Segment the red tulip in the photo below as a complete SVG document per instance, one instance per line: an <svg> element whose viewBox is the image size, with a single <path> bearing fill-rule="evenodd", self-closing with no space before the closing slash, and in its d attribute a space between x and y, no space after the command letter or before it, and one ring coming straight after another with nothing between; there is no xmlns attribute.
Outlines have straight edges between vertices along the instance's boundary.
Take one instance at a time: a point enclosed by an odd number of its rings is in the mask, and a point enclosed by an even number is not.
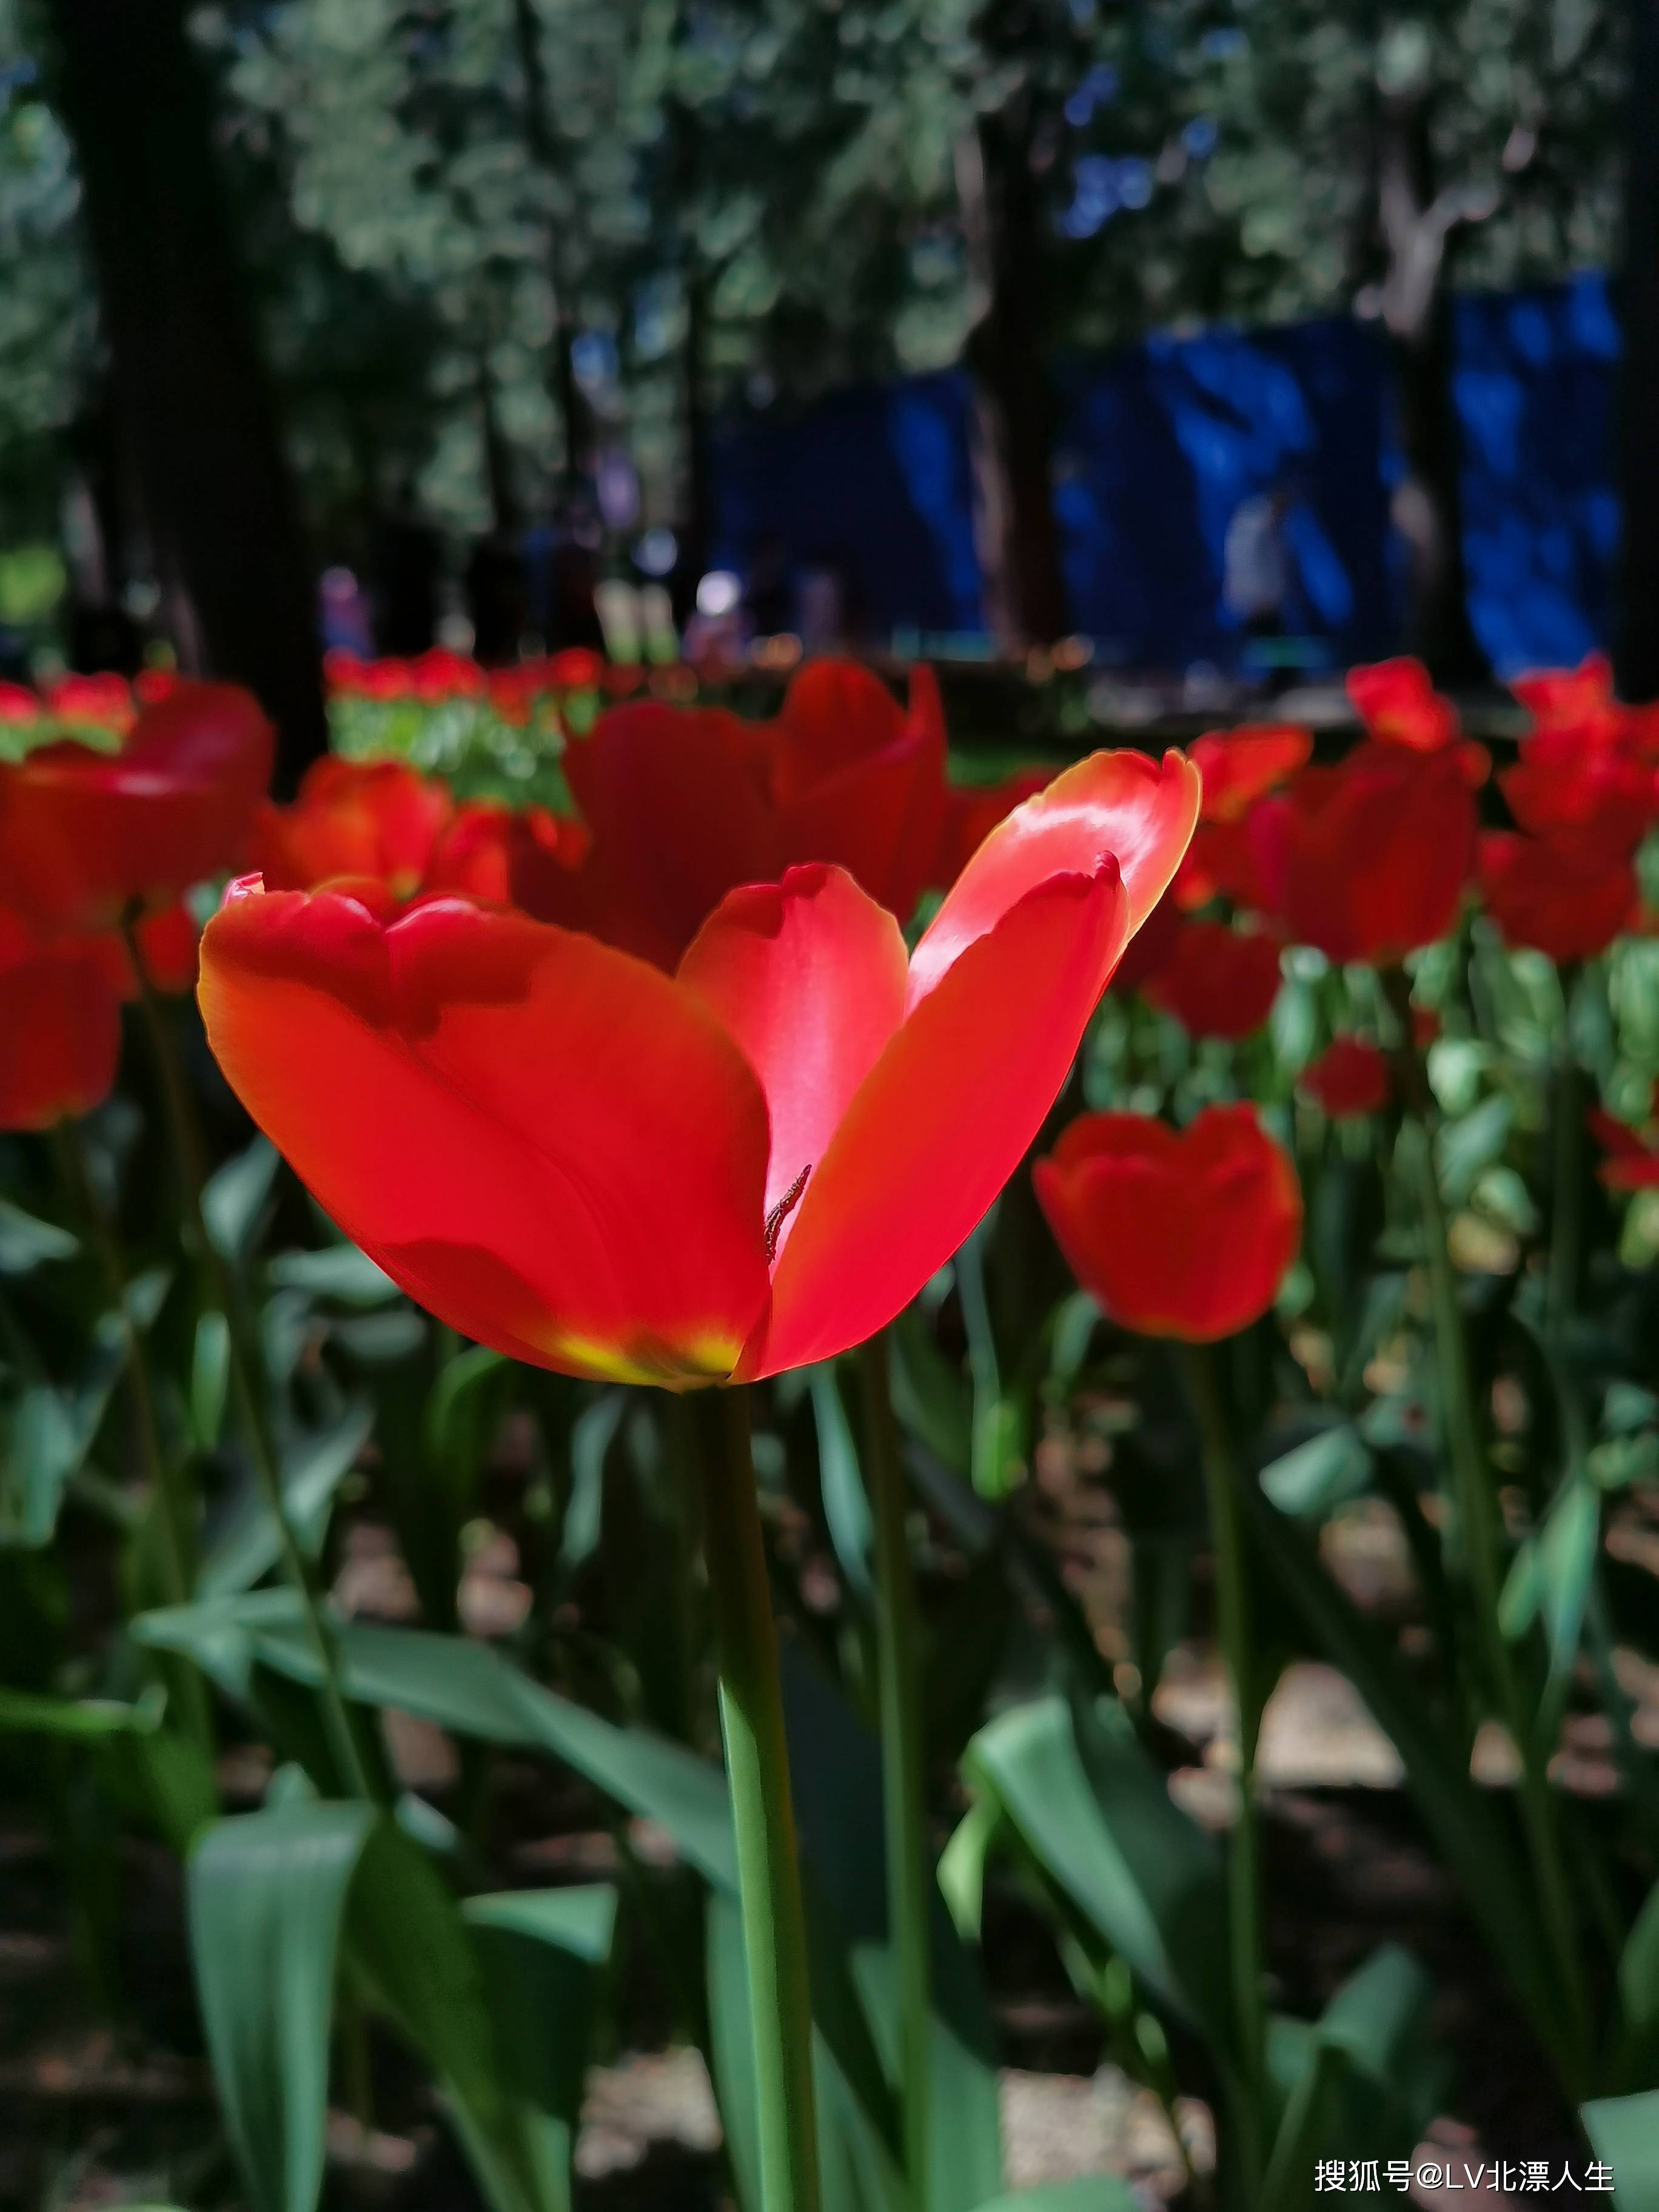
<svg viewBox="0 0 1659 2212"><path fill-rule="evenodd" d="M1443 935L1452 926L1473 862L1475 831L1474 805L1455 752L1417 753L1401 746L1368 741L1356 749L1338 768L1304 767L1284 794L1261 802L1249 818L1251 847L1268 908L1291 937L1316 947L1334 961L1386 963Z"/></svg>
<svg viewBox="0 0 1659 2212"><path fill-rule="evenodd" d="M43 702L38 695L28 687L0 680L0 724L27 724L40 720L44 711Z"/></svg>
<svg viewBox="0 0 1659 2212"><path fill-rule="evenodd" d="M1267 1021L1281 981L1279 945L1265 935L1239 932L1222 922L1183 921L1165 957L1144 985L1144 994L1152 1003L1172 1015L1191 1036L1242 1039Z"/></svg>
<svg viewBox="0 0 1659 2212"><path fill-rule="evenodd" d="M1610 1189L1626 1192L1659 1187L1659 1142L1650 1132L1644 1134L1598 1108L1592 1108L1586 1115L1587 1126L1602 1146L1607 1155L1597 1169L1599 1179Z"/></svg>
<svg viewBox="0 0 1659 2212"><path fill-rule="evenodd" d="M1231 730L1206 732L1194 742L1190 753L1203 778L1201 822L1240 823L1257 800L1280 785L1309 759L1312 748L1312 732L1303 725L1245 725Z"/></svg>
<svg viewBox="0 0 1659 2212"><path fill-rule="evenodd" d="M1638 888L1630 861L1596 833L1569 830L1539 838L1503 831L1483 835L1479 842L1479 879L1481 896L1507 945L1537 949L1559 963L1589 957L1602 951L1624 930L1638 902Z"/></svg>
<svg viewBox="0 0 1659 2212"><path fill-rule="evenodd" d="M0 1131L41 1131L62 1119L89 1111L106 1097L114 1081L120 1038L118 993L94 941L76 937L41 935L24 917L0 908Z"/></svg>
<svg viewBox="0 0 1659 2212"><path fill-rule="evenodd" d="M433 647L420 653L406 665L408 679L412 696L425 702L438 702L462 696L483 696L486 689L485 673L477 660L443 647Z"/></svg>
<svg viewBox="0 0 1659 2212"><path fill-rule="evenodd" d="M1436 751L1456 744L1462 732L1457 713L1452 702L1437 691L1425 665L1413 657L1401 657L1350 670L1346 681L1347 692L1370 737L1419 751Z"/></svg>
<svg viewBox="0 0 1659 2212"><path fill-rule="evenodd" d="M1207 1107L1180 1133L1152 1117L1127 1113L1086 1114L1068 1127L1052 1153L1033 1167L1035 1188L1050 1226L1077 1278L1112 1317L1142 1334L1208 1342L1238 1331L1267 1310L1299 1248L1303 1201L1288 1155L1261 1130L1252 1105Z"/></svg>
<svg viewBox="0 0 1659 2212"><path fill-rule="evenodd" d="M234 1089L335 1219L413 1296L464 1333L544 1367L680 1386L762 1375L831 1356L878 1329L913 1297L981 1218L1051 1105L1121 948L1171 876L1197 810L1197 777L1181 758L1104 753L1079 764L992 833L908 960L897 923L839 869L814 865L732 894L703 927L673 979L591 938L446 896L397 913L368 891L283 894L239 883L205 934L200 997L210 1042Z"/></svg>
<svg viewBox="0 0 1659 2212"><path fill-rule="evenodd" d="M819 860L844 866L872 896L907 919L934 874L947 817L945 732L932 671L913 671L909 712L901 708L875 676L856 663L809 662L793 681L780 717L769 725L745 722L723 708L687 709L647 700L604 713L589 737L573 740L563 760L593 847L579 869L529 853L514 882L517 901L537 917L586 930L671 970L726 891L746 883L775 880L787 866Z"/></svg>
<svg viewBox="0 0 1659 2212"><path fill-rule="evenodd" d="M598 689L605 678L607 664L604 656L592 648L568 647L553 655L544 666L549 686L557 691L582 691Z"/></svg>
<svg viewBox="0 0 1659 2212"><path fill-rule="evenodd" d="M1297 1085L1333 1119L1362 1116L1382 1110L1392 1096L1392 1081L1387 1058L1373 1042L1354 1035L1344 1034L1335 1036L1322 1055L1301 1073Z"/></svg>
<svg viewBox="0 0 1659 2212"><path fill-rule="evenodd" d="M1573 729L1553 728L1524 741L1517 765L1500 773L1498 781L1513 816L1522 829L1544 836L1574 830L1627 856L1633 852L1653 820L1656 799L1654 769L1622 738L1607 742L1587 738Z"/></svg>
<svg viewBox="0 0 1659 2212"><path fill-rule="evenodd" d="M1604 653L1592 653L1574 670L1543 670L1529 672L1511 680L1510 688L1518 702L1527 708L1538 732L1566 731L1591 742L1604 742L1620 735L1627 712L1613 697L1612 664Z"/></svg>
<svg viewBox="0 0 1659 2212"><path fill-rule="evenodd" d="M270 772L274 732L252 696L235 686L191 683L142 714L118 751L104 753L69 739L40 747L13 765L0 764L0 879L10 901L54 927L88 930L113 925L134 902L163 903L241 859Z"/></svg>
<svg viewBox="0 0 1659 2212"><path fill-rule="evenodd" d="M116 672L103 672L83 675L72 673L45 687L44 700L48 714L59 720L124 733L132 726L135 710L131 689L125 678Z"/></svg>
<svg viewBox="0 0 1659 2212"><path fill-rule="evenodd" d="M261 807L255 849L256 864L270 890L306 890L337 877L367 877L383 882L399 898L410 897L422 885L438 836L452 820L455 808L447 785L395 760L362 763L327 756L307 769L293 804Z"/></svg>

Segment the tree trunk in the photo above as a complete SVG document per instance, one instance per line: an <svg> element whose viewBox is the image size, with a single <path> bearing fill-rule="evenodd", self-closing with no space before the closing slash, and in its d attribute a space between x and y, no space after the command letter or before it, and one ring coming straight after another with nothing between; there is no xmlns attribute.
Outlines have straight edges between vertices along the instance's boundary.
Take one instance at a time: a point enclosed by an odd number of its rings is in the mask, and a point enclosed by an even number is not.
<svg viewBox="0 0 1659 2212"><path fill-rule="evenodd" d="M278 785L288 789L327 744L313 578L269 382L240 283L213 148L210 91L173 0L52 0L58 49L58 100L76 147L114 380L147 510L158 540L174 551L213 673L246 684L258 696L279 729Z"/></svg>
<svg viewBox="0 0 1659 2212"><path fill-rule="evenodd" d="M1040 208L1031 163L1029 96L1021 91L999 112L981 118L975 131L957 143L956 166L958 200L977 310L966 350L975 389L975 527L988 628L1005 651L1054 640L1067 629L1067 608L1053 509L1050 459L1053 410L1044 343L1047 324Z"/></svg>
<svg viewBox="0 0 1659 2212"><path fill-rule="evenodd" d="M1395 374L1397 427L1405 472L1393 498L1392 515L1407 552L1406 646L1424 661L1437 684L1450 686L1480 682L1490 671L1468 617L1462 537L1460 433L1453 392L1453 333L1450 301L1443 280L1448 238L1469 211L1465 194L1435 191L1426 88L1414 85L1382 100L1378 173L1378 223L1389 261L1382 297Z"/></svg>
<svg viewBox="0 0 1659 2212"><path fill-rule="evenodd" d="M1625 346L1620 374L1620 473L1622 518L1617 668L1621 696L1637 702L1659 698L1659 0L1632 0L1631 88L1621 310Z"/></svg>
<svg viewBox="0 0 1659 2212"><path fill-rule="evenodd" d="M575 372L574 346L578 332L571 309L561 225L556 217L550 224L547 270L553 296L554 329L548 381L565 436L560 483L566 507L592 474L590 425ZM532 161L556 190L562 179L552 127L540 21L534 0L513 0L514 33L525 95L524 119L525 140Z"/></svg>

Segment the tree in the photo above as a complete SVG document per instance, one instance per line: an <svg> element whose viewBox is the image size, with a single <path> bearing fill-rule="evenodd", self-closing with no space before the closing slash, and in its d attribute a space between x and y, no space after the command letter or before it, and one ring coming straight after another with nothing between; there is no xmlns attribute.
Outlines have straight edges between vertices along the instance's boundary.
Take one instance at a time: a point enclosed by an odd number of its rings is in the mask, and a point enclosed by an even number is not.
<svg viewBox="0 0 1659 2212"><path fill-rule="evenodd" d="M178 0L134 8L119 0L52 0L58 104L75 143L100 311L126 441L136 462L148 521L188 591L208 667L250 685L272 715L280 733L279 776L289 785L326 744L314 611L314 583L268 379L241 286L211 143L213 119L205 76L189 43Z"/></svg>

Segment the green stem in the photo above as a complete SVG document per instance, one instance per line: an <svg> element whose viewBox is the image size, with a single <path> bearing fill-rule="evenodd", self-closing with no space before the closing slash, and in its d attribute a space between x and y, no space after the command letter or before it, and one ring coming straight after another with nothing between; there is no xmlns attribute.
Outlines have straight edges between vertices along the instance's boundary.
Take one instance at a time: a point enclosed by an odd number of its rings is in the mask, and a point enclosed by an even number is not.
<svg viewBox="0 0 1659 2212"><path fill-rule="evenodd" d="M1565 1352L1565 1334L1576 1307L1582 1261L1582 1205L1583 1106L1580 1073L1571 1046L1569 1016L1572 978L1570 971L1562 975L1563 1024L1552 1090L1552 1210L1547 1306L1548 1331Z"/></svg>
<svg viewBox="0 0 1659 2212"><path fill-rule="evenodd" d="M130 916L123 924L124 939L138 987L140 1006L160 1084L183 1188L188 1227L215 1301L227 1324L231 1376L255 1474L276 1529L285 1574L298 1599L307 1635L317 1660L325 1731L340 1776L354 1796L376 1798L344 1698L335 1641L288 1511L276 1452L258 1381L259 1364L228 1267L208 1231L203 1207L207 1157L195 1108L164 1011L148 973L135 924Z"/></svg>
<svg viewBox="0 0 1659 2212"><path fill-rule="evenodd" d="M1496 1498L1480 1428L1456 1277L1434 1158L1426 1075L1412 1039L1408 984L1397 970L1387 981L1402 1041L1396 1052L1403 1105L1400 1141L1422 1219L1461 1565L1470 1585L1490 1695L1521 1759L1520 1808L1547 1935L1555 1961L1574 2072L1582 2077L1589 2035L1589 2015L1572 1902L1547 1774L1547 1751L1529 1718L1508 1642L1500 1626L1501 1541ZM1577 2095L1584 2087L1582 2078L1565 2084Z"/></svg>
<svg viewBox="0 0 1659 2212"><path fill-rule="evenodd" d="M161 1552L163 1581L170 1603L186 1605L192 1595L192 1513L188 1489L179 1479L179 1470L164 1449L143 1348L130 1311L127 1278L119 1249L88 1175L79 1134L68 1121L58 1121L52 1133L59 1170L105 1276L107 1294L119 1332L140 1455L148 1491L155 1501L161 1537ZM206 1688L197 1671L187 1664L171 1674L172 1686L179 1692L189 1732L210 1753L213 1739Z"/></svg>
<svg viewBox="0 0 1659 2212"><path fill-rule="evenodd" d="M1261 2177L1261 2127L1266 2100L1267 2014L1261 1925L1261 1877L1255 1763L1263 1700L1252 1639L1245 1540L1240 1505L1238 1474L1210 1346L1184 1346L1186 1375L1200 1431L1200 1455L1211 1522L1219 1638L1237 1707L1239 1740L1238 1804L1228 1853L1231 1970L1242 2087L1237 2120L1247 2202L1254 2203Z"/></svg>
<svg viewBox="0 0 1659 2212"><path fill-rule="evenodd" d="M811 2020L805 1931L771 1601L755 1486L746 1390L741 1385L719 1393L719 1446L703 1452L705 1553L711 1590L720 1677L720 1708L732 1814L756 2067L763 2212L817 2212L819 2193L811 2062Z"/></svg>
<svg viewBox="0 0 1659 2212"><path fill-rule="evenodd" d="M926 2208L931 2131L929 1924L933 1882L926 1828L924 1742L917 1644L917 1612L907 1530L907 1491L897 1429L891 1404L885 1334L866 1340L859 1353L866 1412L866 1453L875 1538L878 1679L889 1934L896 1967L899 2029L899 2071L904 2123L905 2166L913 2206Z"/></svg>

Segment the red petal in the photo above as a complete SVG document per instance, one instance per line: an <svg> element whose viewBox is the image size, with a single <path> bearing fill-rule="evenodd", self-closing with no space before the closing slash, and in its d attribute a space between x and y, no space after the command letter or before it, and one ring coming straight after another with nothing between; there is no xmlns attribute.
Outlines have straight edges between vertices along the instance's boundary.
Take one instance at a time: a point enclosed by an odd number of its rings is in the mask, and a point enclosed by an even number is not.
<svg viewBox="0 0 1659 2212"><path fill-rule="evenodd" d="M39 940L16 917L0 909L0 1130L41 1130L100 1103L112 1088L118 1062L120 1035L118 990L107 957L94 940Z"/></svg>
<svg viewBox="0 0 1659 2212"><path fill-rule="evenodd" d="M414 907L387 927L355 900L335 894L266 894L240 886L204 933L201 1000L210 1042L234 1090L331 1215L413 1296L459 1330L516 1356L568 1371L677 1382L729 1374L767 1299L762 1221L767 1121L757 1084L730 1039L690 995L647 967L586 939L450 898Z"/></svg>
<svg viewBox="0 0 1659 2212"><path fill-rule="evenodd" d="M768 1222L825 1154L843 1113L903 1018L908 957L897 922L842 870L815 866L789 870L780 886L750 887L730 894L691 945L679 969L679 980L711 1010L742 1049L760 1080L770 1118L770 1152L764 1200ZM793 1210L777 1222L774 1249L781 1249L799 1215Z"/></svg>
<svg viewBox="0 0 1659 2212"><path fill-rule="evenodd" d="M761 1376L830 1357L866 1339L893 1318L972 1231L1033 1139L1065 1080L1091 1014L1127 937L1128 903L1109 857L1093 876L1060 875L1036 885L970 944L913 1008L854 1099L805 1189L792 1237L776 1267L770 1322L745 1356L744 1372Z"/></svg>
<svg viewBox="0 0 1659 2212"><path fill-rule="evenodd" d="M912 956L910 988L912 1006L934 988L966 948L985 935L1034 887L1066 872L1092 878L1108 855L1116 860L1127 902L1128 936L1139 928L1169 884L1188 843L1196 821L1201 789L1199 773L1180 753L1170 751L1160 764L1135 751L1098 751L1060 775L1044 792L1019 806L990 833L969 862Z"/></svg>

